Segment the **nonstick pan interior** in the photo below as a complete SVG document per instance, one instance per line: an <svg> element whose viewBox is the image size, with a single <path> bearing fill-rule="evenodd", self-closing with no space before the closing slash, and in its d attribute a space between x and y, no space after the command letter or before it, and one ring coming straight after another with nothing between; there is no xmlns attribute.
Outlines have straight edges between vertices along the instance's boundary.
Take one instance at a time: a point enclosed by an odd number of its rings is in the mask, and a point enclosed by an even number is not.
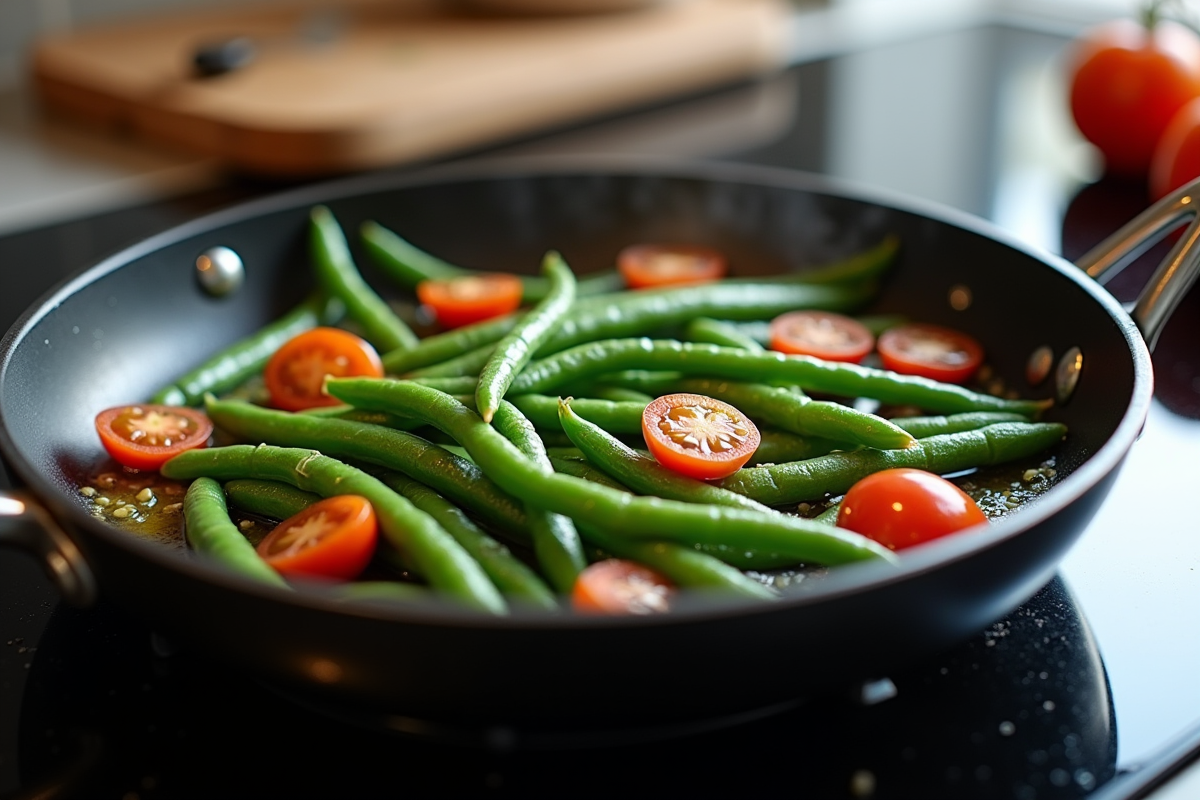
<svg viewBox="0 0 1200 800"><path fill-rule="evenodd" d="M787 172L716 166L506 164L446 168L400 178L364 179L310 189L224 212L161 235L103 262L63 287L8 332L0 377L0 419L5 459L65 525L96 572L103 591L218 654L281 681L383 706L443 716L551 716L582 712L564 703L581 683L614 685L584 704L589 714L638 714L650 703L658 715L688 715L701 692L708 712L770 704L807 687L881 670L948 645L1004 614L1038 589L1096 509L1143 420L1150 395L1149 359L1137 331L1114 300L1066 263L1027 250L973 219ZM145 396L220 348L251 332L298 302L312 285L304 246L308 210L316 201L328 204L352 239L361 221L374 219L448 261L474 267L533 273L546 249L558 249L579 274L608 267L619 248L636 241L690 241L720 248L739 274L802 270L862 251L890 233L900 236L902 254L872 310L961 328L986 343L989 363L1008 386L1026 396L1048 396L1051 386L1029 387L1024 378L1026 360L1037 347L1081 348L1084 367L1076 394L1046 416L1066 423L1071 433L1056 456L1061 482L1035 503L973 537L945 540L906 557L902 569L846 568L771 606L700 605L660 619L482 618L455 609L335 608L321 598L287 596L240 580L90 519L77 501L74 481L99 452L91 422L96 410ZM246 284L231 297L211 299L194 282L195 256L218 244L237 250L246 264ZM629 653L652 654L673 681L645 681ZM535 697L510 688L527 683L530 669L547 676ZM737 692L711 690L717 677L744 678ZM382 285L364 255L359 262L376 285Z"/></svg>

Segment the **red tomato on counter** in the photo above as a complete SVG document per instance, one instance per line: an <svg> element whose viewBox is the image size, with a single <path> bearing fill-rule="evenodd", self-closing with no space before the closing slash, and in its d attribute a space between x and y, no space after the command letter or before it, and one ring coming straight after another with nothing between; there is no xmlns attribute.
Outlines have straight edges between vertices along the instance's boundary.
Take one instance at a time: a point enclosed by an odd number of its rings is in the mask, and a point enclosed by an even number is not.
<svg viewBox="0 0 1200 800"><path fill-rule="evenodd" d="M1112 173L1131 176L1146 176L1156 145L1174 115L1188 102L1200 95L1200 37L1190 29L1173 21L1159 20L1150 28L1129 18L1104 23L1085 32L1076 42L1067 68L1070 79L1070 108L1080 132L1104 154L1107 168Z"/></svg>

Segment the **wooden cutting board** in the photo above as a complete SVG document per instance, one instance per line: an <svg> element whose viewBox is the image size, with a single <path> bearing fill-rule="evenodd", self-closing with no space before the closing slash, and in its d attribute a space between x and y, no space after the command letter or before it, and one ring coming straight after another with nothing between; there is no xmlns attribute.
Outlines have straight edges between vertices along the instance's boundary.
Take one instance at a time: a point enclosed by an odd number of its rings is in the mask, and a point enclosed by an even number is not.
<svg viewBox="0 0 1200 800"><path fill-rule="evenodd" d="M70 32L39 41L33 50L32 75L43 106L50 111L223 160L238 169L257 173L304 176L358 170L426 158L745 77L778 66L784 54L785 0L689 0L606 14L516 17L490 16L430 0L351 0L334 5L302 2L216 9ZM192 59L199 46L249 36L257 53L253 61L227 74L205 78L196 75Z"/></svg>

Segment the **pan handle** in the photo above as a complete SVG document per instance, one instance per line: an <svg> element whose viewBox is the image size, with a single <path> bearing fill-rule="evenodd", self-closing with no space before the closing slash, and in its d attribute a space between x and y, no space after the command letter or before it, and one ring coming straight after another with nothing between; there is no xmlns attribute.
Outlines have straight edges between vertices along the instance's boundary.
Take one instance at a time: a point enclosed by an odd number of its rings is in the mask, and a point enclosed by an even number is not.
<svg viewBox="0 0 1200 800"><path fill-rule="evenodd" d="M1080 258L1075 264L1102 283L1179 226L1181 222L1190 217L1192 221L1139 294L1130 311L1149 348L1153 349L1164 324L1200 274L1200 179L1197 179L1158 201Z"/></svg>
<svg viewBox="0 0 1200 800"><path fill-rule="evenodd" d="M0 545L11 545L27 551L40 561L65 601L75 606L86 607L94 603L97 596L96 582L80 551L45 508L26 493L6 491L0 491Z"/></svg>

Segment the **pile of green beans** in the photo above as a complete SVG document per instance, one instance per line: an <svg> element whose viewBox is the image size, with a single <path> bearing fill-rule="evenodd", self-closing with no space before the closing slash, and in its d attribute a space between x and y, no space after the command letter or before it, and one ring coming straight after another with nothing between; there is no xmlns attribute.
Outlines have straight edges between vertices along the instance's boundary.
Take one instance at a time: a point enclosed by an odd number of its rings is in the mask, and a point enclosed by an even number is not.
<svg viewBox="0 0 1200 800"><path fill-rule="evenodd" d="M620 557L648 565L682 588L759 601L776 598L770 571L875 561L884 570L899 557L864 536L834 527L837 496L866 473L893 466L914 466L944 473L1033 458L1065 436L1063 425L1036 421L1050 401L1005 399L956 386L857 365L837 364L766 350L766 321L799 307L851 312L870 300L900 248L894 237L838 265L784 278L744 278L712 284L621 292L615 270L578 280L559 253L547 251L540 276L523 279L527 310L419 339L360 275L332 212L319 206L312 213L309 242L319 291L290 314L163 388L154 399L174 404L202 404L223 438L237 443L186 452L163 465L164 477L192 481L185 504L186 538L196 552L266 586L289 586L255 552L233 522L228 506L261 518L286 519L325 495L359 493L374 505L383 533L378 561L402 573L398 582L365 581L334 591L336 599L397 603L428 602L434 595L485 613L559 610L591 558ZM326 378L325 392L345 405L293 413L219 396L255 374L280 344L304 329L331 322L343 312L381 352L388 378ZM708 395L733 404L761 427L762 445L750 464L721 481L701 481L667 470L640 448L644 410L655 397L678 392ZM364 250L405 290L421 281L474 274L420 250L376 222L361 227ZM936 416L886 418L807 393L874 400L921 409ZM788 512L802 501L827 510L811 520ZM895 319L870 318L876 329Z"/></svg>

